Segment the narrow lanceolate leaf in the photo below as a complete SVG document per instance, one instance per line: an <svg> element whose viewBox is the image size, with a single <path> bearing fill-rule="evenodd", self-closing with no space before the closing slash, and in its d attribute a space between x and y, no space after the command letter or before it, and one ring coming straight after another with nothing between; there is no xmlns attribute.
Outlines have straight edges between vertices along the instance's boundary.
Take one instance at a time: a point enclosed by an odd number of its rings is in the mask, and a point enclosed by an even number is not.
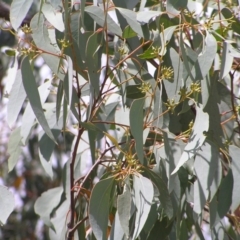
<svg viewBox="0 0 240 240"><path fill-rule="evenodd" d="M42 11L47 20L57 29L62 32L64 31L64 26L62 14L61 12L57 11L57 9L53 9L55 8L49 3L45 2L42 7Z"/></svg>
<svg viewBox="0 0 240 240"><path fill-rule="evenodd" d="M136 12L126 9L121 8L117 8L117 9L120 13L125 19L129 25L140 37L144 37L144 36L141 26L137 20L137 17Z"/></svg>
<svg viewBox="0 0 240 240"><path fill-rule="evenodd" d="M47 28L45 24L45 20L43 14L38 15L37 13L32 19L30 24L32 31L32 36L35 43L38 48L42 49L46 52L57 54L59 51L60 50L54 47L58 45L53 45L49 37L49 33Z"/></svg>
<svg viewBox="0 0 240 240"><path fill-rule="evenodd" d="M23 60L21 68L23 81L23 84L28 98L33 111L39 123L48 136L55 142L54 136L53 135L49 127L43 111L41 103L39 94L33 73L29 62L29 58L27 57L23 59Z"/></svg>
<svg viewBox="0 0 240 240"><path fill-rule="evenodd" d="M229 72L231 70L234 57L231 55L230 51L232 47L230 43L225 41L223 44L223 51L221 64L221 68L220 75L219 79L223 79Z"/></svg>
<svg viewBox="0 0 240 240"><path fill-rule="evenodd" d="M212 66L213 61L216 55L217 49L217 42L213 36L212 34L208 33L207 34L205 41L205 50L204 48L203 53L200 54L197 61L195 65L197 64L196 68L196 80L203 80L209 71Z"/></svg>
<svg viewBox="0 0 240 240"><path fill-rule="evenodd" d="M143 106L144 106L145 98L140 98L142 99L138 99L133 102L130 109L130 126L131 132L135 140L136 146L136 150L140 163L144 165L144 161L143 144L143 115L144 111Z"/></svg>
<svg viewBox="0 0 240 240"><path fill-rule="evenodd" d="M100 7L94 6L87 6L89 7L85 7L85 12L87 12L94 20L94 21L102 27L105 27L105 25L107 26L108 30L114 34L121 36L122 35L122 31L118 24L111 18L109 14L108 13L106 17L104 12Z"/></svg>
<svg viewBox="0 0 240 240"><path fill-rule="evenodd" d="M32 104L28 103L22 117L21 136L21 140L24 145L25 145L28 139L30 134L31 134L31 130L34 124L35 124L35 120L36 118L34 113L31 107L31 105ZM43 105L49 95L50 89L49 90L51 82L49 81L47 81L37 88L40 96L41 105L42 103Z"/></svg>
<svg viewBox="0 0 240 240"><path fill-rule="evenodd" d="M175 174L179 169L182 165L195 155L204 142L206 137L204 133L208 131L209 125L209 116L207 113L203 112L202 105L199 104L196 108L196 117L192 130L192 132L189 138L188 144L187 144L175 169L171 174Z"/></svg>
<svg viewBox="0 0 240 240"><path fill-rule="evenodd" d="M1 211L0 218L0 223L1 225L5 224L9 216L14 209L15 205L14 195L7 189L7 187L0 185L0 213Z"/></svg>
<svg viewBox="0 0 240 240"><path fill-rule="evenodd" d="M89 208L89 221L92 228L94 234L97 240L103 240L107 239L108 218L109 212L110 200L110 196L114 182L114 178L108 178L103 180L102 180L96 184L92 191Z"/></svg>
<svg viewBox="0 0 240 240"><path fill-rule="evenodd" d="M233 186L234 182L232 169L229 169L227 174L222 180L221 184L219 188L218 199L218 213L221 219L222 218L225 216L225 215L230 209L232 202L233 190Z"/></svg>
<svg viewBox="0 0 240 240"><path fill-rule="evenodd" d="M73 74L73 64L71 59L68 55L67 57L68 67L68 74L65 75L65 78L63 82L64 91L67 101L69 105L70 106L71 106L72 96L72 88L73 84L72 86Z"/></svg>
<svg viewBox="0 0 240 240"><path fill-rule="evenodd" d="M100 72L96 69L99 69L101 64L101 57L100 59L101 51L100 53L101 49L100 46L98 42L98 35L96 34L94 34L88 38L86 49L87 61L90 63L91 61L91 64L88 65L88 71L90 84L90 88L91 94L90 93L91 99L94 95L99 93L99 84Z"/></svg>
<svg viewBox="0 0 240 240"><path fill-rule="evenodd" d="M115 215L115 216L111 229L110 235L108 239L109 240L123 240L124 238L123 239L124 235L124 232L120 223L120 221L118 211L117 211Z"/></svg>
<svg viewBox="0 0 240 240"><path fill-rule="evenodd" d="M231 207L234 212L236 210L240 203L240 190L239 192L240 186L240 169L239 160L240 152L240 148L233 145L230 145L229 148L229 154L231 157L232 161L232 165L233 183L233 188L232 205Z"/></svg>
<svg viewBox="0 0 240 240"><path fill-rule="evenodd" d="M19 113L22 107L24 101L26 97L26 94L23 86L22 79L21 71L19 69L17 72L16 78L13 85L12 89L10 93L7 111L7 119L9 127L12 128L14 124L17 119Z"/></svg>
<svg viewBox="0 0 240 240"><path fill-rule="evenodd" d="M17 128L11 133L8 144L8 149L7 151L10 156L8 160L8 170L11 171L15 166L20 156L22 150L21 149L22 144L21 143L20 127L18 128Z"/></svg>
<svg viewBox="0 0 240 240"><path fill-rule="evenodd" d="M129 186L127 184L124 186L124 190L122 194L118 196L117 205L119 220L119 221L124 232L127 237L129 236L129 230L130 232L129 226L129 222L131 215L131 194Z"/></svg>
<svg viewBox="0 0 240 240"><path fill-rule="evenodd" d="M136 239L140 233L146 221L151 208L154 192L152 183L149 179L142 176L143 175L137 175L139 176L134 175L133 180L133 188L136 210L135 220L134 231L132 235L131 239Z"/></svg>
<svg viewBox="0 0 240 240"><path fill-rule="evenodd" d="M57 187L48 190L41 195L36 201L34 207L35 213L38 214L47 226L51 227L52 225L50 218L53 211L58 205L61 199L61 198L63 191L63 187Z"/></svg>
<svg viewBox="0 0 240 240"><path fill-rule="evenodd" d="M10 12L10 19L12 27L17 31L17 30L22 23L28 12L33 2L33 0L13 0L11 5Z"/></svg>
<svg viewBox="0 0 240 240"><path fill-rule="evenodd" d="M163 209L168 218L171 219L173 216L173 208L170 196L168 190L168 189L165 183L161 177L151 170L147 169L149 168L144 168L144 172L148 177L154 183L158 189L160 194L159 198Z"/></svg>
<svg viewBox="0 0 240 240"><path fill-rule="evenodd" d="M215 176L215 172L218 168L218 162L220 161L219 157L219 153L217 148L213 143L209 142L205 142L205 143L201 148L196 155L194 165L194 169L197 179L194 184L194 211L199 214L201 213L204 206L209 196L210 192L210 187L212 184Z"/></svg>

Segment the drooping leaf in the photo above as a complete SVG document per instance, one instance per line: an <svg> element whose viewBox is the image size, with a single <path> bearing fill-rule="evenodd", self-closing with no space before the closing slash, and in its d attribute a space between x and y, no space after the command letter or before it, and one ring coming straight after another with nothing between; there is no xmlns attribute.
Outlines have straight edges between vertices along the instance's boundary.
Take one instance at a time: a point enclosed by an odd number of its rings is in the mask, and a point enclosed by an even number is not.
<svg viewBox="0 0 240 240"><path fill-rule="evenodd" d="M108 239L111 240L123 240L124 238L124 232L120 223L120 221L118 211L117 211L115 215L115 216L111 229L110 235Z"/></svg>
<svg viewBox="0 0 240 240"><path fill-rule="evenodd" d="M92 191L89 208L89 221L92 228L94 234L97 240L102 240L107 239L107 234L108 218L110 203L110 196L112 189L114 185L114 178L106 178L108 179L101 180L96 184Z"/></svg>
<svg viewBox="0 0 240 240"><path fill-rule="evenodd" d="M132 235L132 239L136 239L140 233L147 219L149 212L151 208L153 198L153 194L154 194L152 182L147 178L143 177L142 175L136 176L134 174L133 179L133 187L135 203L137 210L135 217L135 220L134 231Z"/></svg>
<svg viewBox="0 0 240 240"><path fill-rule="evenodd" d="M52 4L45 2L44 1L42 8L42 12L47 20L57 29L62 32L64 31L64 25L62 15L62 13L58 11L54 8Z"/></svg>
<svg viewBox="0 0 240 240"><path fill-rule="evenodd" d="M21 71L19 69L17 72L16 78L13 85L12 89L10 93L8 105L7 111L8 109L7 115L7 119L9 127L12 128L13 126L13 125L17 119L19 113L22 107L24 101L26 97L26 94L23 86L22 79Z"/></svg>
<svg viewBox="0 0 240 240"><path fill-rule="evenodd" d="M20 132L21 128L19 128L21 127L17 128L11 133L8 144L8 148L7 151L10 156L8 160L8 168L9 172L14 168L16 164L19 159L21 152L22 152L21 147L22 145Z"/></svg>
<svg viewBox="0 0 240 240"><path fill-rule="evenodd" d="M101 48L98 42L98 35L96 34L92 34L88 39L86 49L86 55L87 59L85 59L89 62L91 62L88 67L89 67L88 71L90 83L90 90L91 100L92 100L94 96L98 94L99 92L100 71L97 71L100 69L101 61Z"/></svg>
<svg viewBox="0 0 240 240"><path fill-rule="evenodd" d="M55 231L50 228L49 229L49 236L51 240L64 240L66 237L67 225L68 217L66 220L66 214L69 210L70 201L67 199L66 199L55 212L53 216L53 218L51 218L51 222L53 226L53 229L55 229Z"/></svg>
<svg viewBox="0 0 240 240"><path fill-rule="evenodd" d="M60 202L63 191L63 187L57 187L48 190L41 195L36 201L34 205L34 209L35 211L41 218L47 226L52 227L53 227L52 223L51 222L51 215L53 211L58 205Z"/></svg>
<svg viewBox="0 0 240 240"><path fill-rule="evenodd" d="M206 137L205 132L207 132L209 127L209 116L207 113L203 112L202 105L198 105L200 106L196 106L196 118L193 126L191 135L190 135L188 143L185 148L183 153L175 169L171 174L175 174L179 169L182 165L195 155L200 148L204 142Z"/></svg>
<svg viewBox="0 0 240 240"><path fill-rule="evenodd" d="M56 118L58 122L61 110L62 105L63 89L63 83L64 82L60 81L58 86L56 100Z"/></svg>
<svg viewBox="0 0 240 240"><path fill-rule="evenodd" d="M65 75L65 78L63 82L64 93L66 98L69 105L70 106L71 106L72 96L73 79L73 64L71 58L67 56L68 68L68 74Z"/></svg>
<svg viewBox="0 0 240 240"><path fill-rule="evenodd" d="M205 39L205 45L203 51L198 57L198 59L195 65L197 65L195 80L203 80L206 76L212 66L213 61L215 58L217 50L217 42L211 33L207 33L207 35Z"/></svg>
<svg viewBox="0 0 240 240"><path fill-rule="evenodd" d="M223 218L230 208L232 203L233 185L234 184L233 173L231 169L229 169L227 174L222 180L221 184L219 188L218 201L218 213L220 218Z"/></svg>
<svg viewBox="0 0 240 240"><path fill-rule="evenodd" d="M54 55L60 53L59 49L56 46L58 45L53 45L50 40L48 30L46 26L44 21L45 21L43 14L38 15L37 13L32 19L30 25L33 33L32 34L33 39L37 47L44 50L44 52L51 53Z"/></svg>
<svg viewBox="0 0 240 240"><path fill-rule="evenodd" d="M1 211L0 218L0 223L1 225L6 224L6 222L9 216L14 209L15 205L14 195L9 191L7 187L0 185L0 213Z"/></svg>
<svg viewBox="0 0 240 240"><path fill-rule="evenodd" d="M117 9L120 13L125 19L129 25L140 37L144 37L143 32L141 26L137 21L137 16L136 12L126 9L122 8L117 8Z"/></svg>
<svg viewBox="0 0 240 240"><path fill-rule="evenodd" d="M38 134L39 146L39 157L42 165L47 174L52 178L53 178L53 174L51 158L55 145L53 141L52 141L43 131ZM59 121L55 118L55 104L53 103L48 103L44 105L47 120L54 136L57 140L57 138L61 132L62 127L63 125L63 121L62 112Z"/></svg>
<svg viewBox="0 0 240 240"><path fill-rule="evenodd" d="M205 142L205 143L201 148L196 155L194 164L194 168L197 179L194 184L194 211L199 214L201 213L204 206L209 196L209 189L214 179L215 174L213 174L217 168L218 166L218 162L220 161L219 156L218 150L214 144L210 142Z"/></svg>
<svg viewBox="0 0 240 240"><path fill-rule="evenodd" d="M126 236L129 236L130 229L129 228L129 223L131 215L131 193L128 185L126 184L124 187L124 189L122 194L118 196L117 205L119 221L124 232Z"/></svg>
<svg viewBox="0 0 240 240"><path fill-rule="evenodd" d="M236 146L232 145L230 145L229 148L229 154L232 160L231 166L232 165L233 183L232 199L232 203L231 207L234 212L239 206L240 202L239 192L240 186L240 168L238 160L240 155L240 148Z"/></svg>
<svg viewBox="0 0 240 240"><path fill-rule="evenodd" d="M173 79L164 79L164 84L166 91L168 99L176 99L174 100L178 101L179 97L178 93L182 84L181 77L182 79L183 65L183 64L179 55L173 48L170 48L169 54L169 59L167 59L164 62L166 62L166 66L165 64L163 64L167 67L173 68L174 72L174 76ZM165 56L168 56L168 54L167 52ZM168 64L167 60L170 62Z"/></svg>
<svg viewBox="0 0 240 240"><path fill-rule="evenodd" d="M87 12L96 22L98 24L102 27L105 27L105 23L108 28L108 30L114 34L121 36L122 36L122 31L120 27L117 24L110 16L107 12L107 16L105 16L105 14L103 10L99 7L92 5L93 6L89 6L85 7L85 12Z"/></svg>
<svg viewBox="0 0 240 240"><path fill-rule="evenodd" d="M39 123L48 136L55 142L54 136L53 135L50 129L46 119L43 111L39 94L35 80L29 61L29 57L27 57L23 59L21 67L23 82L24 87L31 106L34 113Z"/></svg>
<svg viewBox="0 0 240 240"><path fill-rule="evenodd" d="M15 31L17 31L19 27L22 23L28 12L33 2L33 0L13 0L11 5L10 12L10 18L11 24Z"/></svg>
<svg viewBox="0 0 240 240"><path fill-rule="evenodd" d="M48 66L61 80L63 80L65 76L65 74L61 68L62 64L63 61L61 57L59 57L60 53L60 50L55 42L54 43L50 40L49 33L49 32L46 25L45 24L45 20L43 14L38 15L37 13L32 19L30 25L31 28L33 33L32 32L32 37L34 41L34 42L39 49L39 50L43 50L43 53L41 55Z"/></svg>
<svg viewBox="0 0 240 240"><path fill-rule="evenodd" d="M145 98L139 98L141 99L134 100L131 106L130 111L130 126L131 132L135 140L136 146L136 150L138 157L139 160L142 165L144 165L143 143L143 108L145 100Z"/></svg>
<svg viewBox="0 0 240 240"><path fill-rule="evenodd" d="M225 41L223 44L223 51L221 64L221 68L220 75L219 79L223 79L229 72L231 69L233 61L233 57L230 53L231 45L229 42Z"/></svg>
<svg viewBox="0 0 240 240"><path fill-rule="evenodd" d="M168 191L171 193L174 189L177 184L176 182L179 181L178 176L176 175L171 175L172 171L175 169L177 162L177 161L181 156L184 145L182 142L175 140L173 136L170 135L172 134L163 133L164 145L164 154L161 154L161 158L167 159L166 160L166 171L168 179Z"/></svg>
<svg viewBox="0 0 240 240"><path fill-rule="evenodd" d="M173 215L173 208L170 196L166 185L162 178L154 172L148 169L149 168L144 168L144 172L149 179L155 184L158 189L160 194L159 198L163 209L164 209L165 214L167 215L169 219L171 219Z"/></svg>
<svg viewBox="0 0 240 240"><path fill-rule="evenodd" d="M31 107L31 105L29 102L26 107L22 118L21 135L22 139L22 143L25 145L28 139L35 121L36 117ZM50 81L47 81L39 87L38 88L39 93L40 97L41 104L45 104L44 103L49 95L50 89Z"/></svg>

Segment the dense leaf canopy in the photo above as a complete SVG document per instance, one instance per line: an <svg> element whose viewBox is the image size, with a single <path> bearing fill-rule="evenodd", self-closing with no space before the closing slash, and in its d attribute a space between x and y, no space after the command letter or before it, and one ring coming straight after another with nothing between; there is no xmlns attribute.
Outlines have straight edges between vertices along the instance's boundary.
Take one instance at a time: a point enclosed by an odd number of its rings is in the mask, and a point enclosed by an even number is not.
<svg viewBox="0 0 240 240"><path fill-rule="evenodd" d="M32 239L86 239L109 240L137 239L141 240L162 239L239 239L240 171L239 157L240 153L239 61L240 57L239 47L240 33L238 14L239 8L237 1L194 1L190 0L174 1L132 0L72 1L60 0L40 1L35 15L28 14L34 0L13 0L9 10L8 24L3 21L1 31L13 33L17 43L2 48L9 61L6 70L13 73L14 79L9 92L5 92L7 99L7 123L12 130L8 143L8 174L4 174L5 185L9 185L6 179L14 179L12 190L19 192L19 185L23 186L35 223L41 224L42 233L32 233ZM16 205L12 192L5 186L0 186L0 223L8 226L14 213L19 212L21 216L26 209L14 210ZM19 169L25 169L32 176L37 174L43 187L29 197L28 186L32 182ZM25 156L33 149L30 159ZM32 216L25 216L30 222ZM21 178L20 185L15 182ZM42 68L46 72L41 75Z"/></svg>

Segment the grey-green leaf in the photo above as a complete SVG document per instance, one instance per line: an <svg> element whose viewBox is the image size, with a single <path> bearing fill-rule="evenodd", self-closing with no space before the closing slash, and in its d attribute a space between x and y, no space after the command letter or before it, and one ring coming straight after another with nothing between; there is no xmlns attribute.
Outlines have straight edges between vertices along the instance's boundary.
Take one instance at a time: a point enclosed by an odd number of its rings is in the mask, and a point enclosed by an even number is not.
<svg viewBox="0 0 240 240"><path fill-rule="evenodd" d="M14 195L9 191L7 187L0 185L0 213L1 211L0 218L0 225L5 224L9 216L14 209L15 205Z"/></svg>
<svg viewBox="0 0 240 240"><path fill-rule="evenodd" d="M135 217L135 226L134 231L132 235L132 239L136 239L140 233L146 221L151 208L154 192L152 183L148 178L141 176L143 175L137 175L139 176L134 175L133 178L133 189L135 201L135 205L137 209L137 211Z"/></svg>
<svg viewBox="0 0 240 240"><path fill-rule="evenodd" d="M135 140L136 144L136 150L140 163L144 165L144 161L143 144L143 115L144 111L143 106L144 106L145 98L141 98L134 101L133 102L130 109L130 126L131 132Z"/></svg>
<svg viewBox="0 0 240 240"><path fill-rule="evenodd" d="M42 11L47 20L57 29L62 32L64 31L64 25L63 21L62 14L61 12L54 8L52 4L45 2L44 2L42 7Z"/></svg>
<svg viewBox="0 0 240 240"><path fill-rule="evenodd" d="M41 195L36 201L34 205L34 209L35 211L41 218L47 226L52 227L51 219L50 218L53 211L58 205L60 202L63 191L63 187L57 187L48 190Z"/></svg>
<svg viewBox="0 0 240 240"><path fill-rule="evenodd" d="M229 169L227 174L222 180L221 184L219 188L218 201L218 213L221 219L222 218L223 218L230 208L232 203L233 185L233 181L234 181L233 177L233 173L231 169Z"/></svg>
<svg viewBox="0 0 240 240"><path fill-rule="evenodd" d="M128 185L126 184L125 184L123 193L122 194L118 196L117 205L119 220L121 224L123 230L126 236L129 236L129 222L131 215L131 193Z"/></svg>
<svg viewBox="0 0 240 240"><path fill-rule="evenodd" d="M26 94L23 86L22 79L21 71L19 69L17 72L16 78L13 85L12 89L10 93L9 100L7 107L7 119L9 127L12 128L14 124L17 119L19 113L22 107L24 101L26 97Z"/></svg>
<svg viewBox="0 0 240 240"><path fill-rule="evenodd" d="M20 131L21 127L17 128L11 133L8 144L8 149L7 151L10 156L8 160L8 170L11 171L15 166L19 158L22 151L21 148L21 138Z"/></svg>
<svg viewBox="0 0 240 240"><path fill-rule="evenodd" d="M231 44L229 42L225 41L223 44L223 50L221 66L220 76L219 79L223 79L229 72L231 69L233 61L233 57L230 53L231 48Z"/></svg>
<svg viewBox="0 0 240 240"><path fill-rule="evenodd" d="M48 125L47 121L45 117L41 103L39 94L33 73L29 62L29 58L27 57L23 59L21 67L23 82L24 87L33 111L39 123L48 136L55 142L54 136L53 135Z"/></svg>
<svg viewBox="0 0 240 240"><path fill-rule="evenodd" d="M199 214L201 213L204 206L209 196L209 189L214 179L215 174L213 174L217 168L218 167L219 155L218 150L214 144L210 142L205 142L205 143L201 148L196 155L194 164L194 168L197 179L194 184L194 211Z"/></svg>
<svg viewBox="0 0 240 240"><path fill-rule="evenodd" d="M232 194L233 192L232 199L232 205L231 207L234 212L240 204L240 190L239 192L240 186L240 169L239 160L240 152L240 148L233 145L230 145L229 148L229 154L231 157L232 161L232 165L233 183L233 189Z"/></svg>
<svg viewBox="0 0 240 240"><path fill-rule="evenodd" d="M111 18L109 14L108 13L106 17L104 11L99 7L93 5L91 6L85 7L85 12L87 12L96 22L98 24L102 27L105 27L105 23L108 28L108 30L114 34L121 36L122 36L122 31L121 29L115 21Z"/></svg>
<svg viewBox="0 0 240 240"><path fill-rule="evenodd" d="M175 174L179 169L182 165L195 155L204 142L206 137L205 132L207 132L209 127L209 116L207 113L203 112L202 105L199 104L199 106L196 106L196 112L197 112L195 121L193 126L191 135L190 135L188 143L185 148L183 153L175 169L171 174Z"/></svg>
<svg viewBox="0 0 240 240"><path fill-rule="evenodd" d="M92 228L94 234L97 240L103 240L107 239L107 234L108 220L110 201L110 196L114 182L114 178L108 178L98 182L93 189L92 192L90 200L89 211L89 221Z"/></svg>
<svg viewBox="0 0 240 240"><path fill-rule="evenodd" d="M122 8L117 8L117 9L120 13L125 19L129 25L140 37L144 37L144 36L141 26L138 22L137 20L137 16L136 12L126 9Z"/></svg>
<svg viewBox="0 0 240 240"><path fill-rule="evenodd" d="M22 23L28 12L33 2L33 0L13 0L11 5L10 12L10 18L11 24L15 31L17 31L19 27Z"/></svg>

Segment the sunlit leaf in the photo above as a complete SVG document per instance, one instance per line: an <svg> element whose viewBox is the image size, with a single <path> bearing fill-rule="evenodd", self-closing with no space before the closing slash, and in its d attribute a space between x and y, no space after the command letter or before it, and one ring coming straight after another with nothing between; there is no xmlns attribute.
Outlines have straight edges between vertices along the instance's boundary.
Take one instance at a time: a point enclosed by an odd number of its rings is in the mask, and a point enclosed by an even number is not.
<svg viewBox="0 0 240 240"><path fill-rule="evenodd" d="M119 221L124 232L126 236L129 236L129 223L131 215L131 193L128 185L127 184L124 186L124 190L122 194L118 196L117 205L118 209L118 213Z"/></svg>
<svg viewBox="0 0 240 240"><path fill-rule="evenodd" d="M64 25L63 21L62 14L61 12L57 11L57 9L54 9L52 5L46 2L44 2L42 7L42 11L46 19L57 29L62 32L64 31Z"/></svg>
<svg viewBox="0 0 240 240"><path fill-rule="evenodd" d="M23 61L21 67L22 73L23 83L25 90L33 111L39 123L42 127L48 136L55 142L54 136L53 135L50 129L44 114L41 103L39 94L35 80L29 61L28 57L25 57Z"/></svg>
<svg viewBox="0 0 240 240"><path fill-rule="evenodd" d="M143 113L144 109L143 108L145 100L144 98L142 98L135 100L132 104L130 110L130 126L131 132L135 140L136 144L136 149L139 161L140 161L140 163L144 165L143 142Z"/></svg>
<svg viewBox="0 0 240 240"><path fill-rule="evenodd" d="M13 125L17 119L19 113L22 107L24 101L26 97L26 94L23 86L22 79L22 75L20 70L18 70L17 73L16 78L11 91L10 93L8 105L7 120L10 127L11 129L13 126Z"/></svg>
<svg viewBox="0 0 240 240"><path fill-rule="evenodd" d="M6 222L9 216L14 209L15 205L14 195L7 189L7 187L0 185L0 209L1 213L0 218L0 223L1 225L6 224Z"/></svg>
<svg viewBox="0 0 240 240"><path fill-rule="evenodd" d="M12 27L17 31L19 27L22 23L28 12L33 2L33 0L13 0L11 5L10 12L10 19Z"/></svg>
<svg viewBox="0 0 240 240"><path fill-rule="evenodd" d="M110 200L110 194L112 190L112 188L114 184L114 178L107 178L97 183L92 191L89 208L89 221L92 228L94 234L97 240L106 239L107 237L108 216L109 212Z"/></svg>
<svg viewBox="0 0 240 240"><path fill-rule="evenodd" d="M188 143L185 148L183 153L175 169L171 174L175 174L184 163L188 161L191 157L195 156L195 155L200 148L204 142L206 137L205 132L207 132L209 127L209 116L207 113L203 112L202 106L200 106L202 105L196 106L196 111L197 113L195 121L193 126L191 135L190 135Z"/></svg>
<svg viewBox="0 0 240 240"><path fill-rule="evenodd" d="M110 31L114 34L121 36L122 35L122 31L120 27L117 24L110 16L108 13L107 16L105 16L104 11L99 7L92 5L93 6L89 6L85 7L85 12L86 12L102 27L106 26L105 25L105 23L108 27L109 31Z"/></svg>
<svg viewBox="0 0 240 240"><path fill-rule="evenodd" d="M144 36L142 30L141 26L140 25L137 21L137 14L133 11L132 11L125 9L121 8L117 8L117 9L120 13L125 19L131 28L141 37L143 37Z"/></svg>
<svg viewBox="0 0 240 240"><path fill-rule="evenodd" d="M8 149L7 151L10 156L8 160L8 170L11 171L15 166L20 157L21 151L22 153L21 147L22 145L20 131L21 130L20 127L14 130L10 136L8 144Z"/></svg>
<svg viewBox="0 0 240 240"><path fill-rule="evenodd" d="M42 194L36 201L34 207L35 211L41 218L47 226L52 227L51 219L50 218L53 211L58 205L61 199L61 196L63 192L63 188L61 187L58 187L50 189Z"/></svg>
<svg viewBox="0 0 240 240"><path fill-rule="evenodd" d="M137 209L137 211L135 217L135 221L134 232L132 235L132 239L136 239L141 231L146 221L152 204L154 190L153 192L153 186L151 181L141 175L138 176L134 176L133 179L133 187L134 191L135 205Z"/></svg>

